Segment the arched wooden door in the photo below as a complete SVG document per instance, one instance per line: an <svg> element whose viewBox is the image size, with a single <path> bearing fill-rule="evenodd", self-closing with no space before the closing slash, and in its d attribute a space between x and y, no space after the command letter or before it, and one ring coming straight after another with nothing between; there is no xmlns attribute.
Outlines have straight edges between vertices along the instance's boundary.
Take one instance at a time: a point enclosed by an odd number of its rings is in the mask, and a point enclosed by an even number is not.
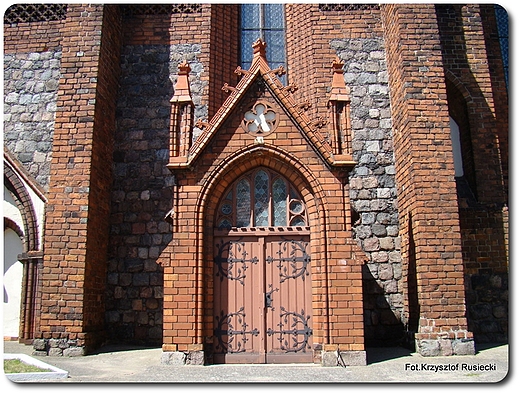
<svg viewBox="0 0 520 394"><path fill-rule="evenodd" d="M275 363L312 362L312 293L310 273L310 253L308 220L305 204L295 188L283 177L265 168L260 168L246 174L232 184L219 203L214 232L214 328L213 357L215 363Z"/></svg>

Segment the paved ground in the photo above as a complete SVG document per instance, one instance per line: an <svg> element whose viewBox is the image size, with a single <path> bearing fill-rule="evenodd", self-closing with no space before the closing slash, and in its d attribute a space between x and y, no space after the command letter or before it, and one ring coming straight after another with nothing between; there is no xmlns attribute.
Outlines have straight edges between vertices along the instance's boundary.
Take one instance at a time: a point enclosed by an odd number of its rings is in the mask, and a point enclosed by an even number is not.
<svg viewBox="0 0 520 394"><path fill-rule="evenodd" d="M145 349L114 348L107 347L92 355L71 358L63 357L34 357L69 372L69 377L55 382L64 383L121 383L126 382L159 383L175 382L180 383L300 383L304 382L323 383L354 383L411 382L492 383L511 380L511 378L504 379L509 371L509 347L505 345L480 348L475 356L461 356L426 358L402 348L367 349L368 366L335 367L329 368L313 365L223 365L199 366L169 366L160 364L161 348ZM17 353L32 354L32 347L13 342L4 342L4 353ZM504 386L500 385L487 388Z"/></svg>

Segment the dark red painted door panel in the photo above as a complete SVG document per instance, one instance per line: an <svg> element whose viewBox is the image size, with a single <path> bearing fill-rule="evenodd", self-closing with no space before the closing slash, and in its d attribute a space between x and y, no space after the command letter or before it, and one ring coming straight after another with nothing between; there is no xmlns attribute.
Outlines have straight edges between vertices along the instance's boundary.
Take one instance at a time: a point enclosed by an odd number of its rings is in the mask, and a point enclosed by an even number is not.
<svg viewBox="0 0 520 394"><path fill-rule="evenodd" d="M214 282L214 363L273 363L312 362L312 303L308 235L293 235L289 236L268 235L264 236L215 237Z"/></svg>

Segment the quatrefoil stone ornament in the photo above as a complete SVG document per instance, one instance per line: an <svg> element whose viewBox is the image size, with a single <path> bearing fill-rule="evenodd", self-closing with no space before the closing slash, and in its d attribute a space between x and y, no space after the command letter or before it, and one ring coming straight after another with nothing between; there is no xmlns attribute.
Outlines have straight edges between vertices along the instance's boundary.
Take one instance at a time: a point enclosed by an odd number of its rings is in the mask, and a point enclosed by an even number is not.
<svg viewBox="0 0 520 394"><path fill-rule="evenodd" d="M278 124L278 114L272 109L268 103L262 102L257 102L253 107L253 108L245 113L244 118L242 122L242 126L245 131L255 136L264 136L274 131Z"/></svg>

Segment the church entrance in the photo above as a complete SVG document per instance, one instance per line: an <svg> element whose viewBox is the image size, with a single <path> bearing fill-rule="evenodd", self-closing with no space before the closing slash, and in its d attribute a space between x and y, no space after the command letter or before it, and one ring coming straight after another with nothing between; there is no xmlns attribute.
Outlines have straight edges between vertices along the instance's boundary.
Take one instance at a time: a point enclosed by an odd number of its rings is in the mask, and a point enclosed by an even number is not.
<svg viewBox="0 0 520 394"><path fill-rule="evenodd" d="M233 183L219 203L214 232L214 319L213 357L215 363L288 363L313 361L312 342L312 304L310 237L306 207L299 193L284 177L265 168L260 168L248 173Z"/></svg>

